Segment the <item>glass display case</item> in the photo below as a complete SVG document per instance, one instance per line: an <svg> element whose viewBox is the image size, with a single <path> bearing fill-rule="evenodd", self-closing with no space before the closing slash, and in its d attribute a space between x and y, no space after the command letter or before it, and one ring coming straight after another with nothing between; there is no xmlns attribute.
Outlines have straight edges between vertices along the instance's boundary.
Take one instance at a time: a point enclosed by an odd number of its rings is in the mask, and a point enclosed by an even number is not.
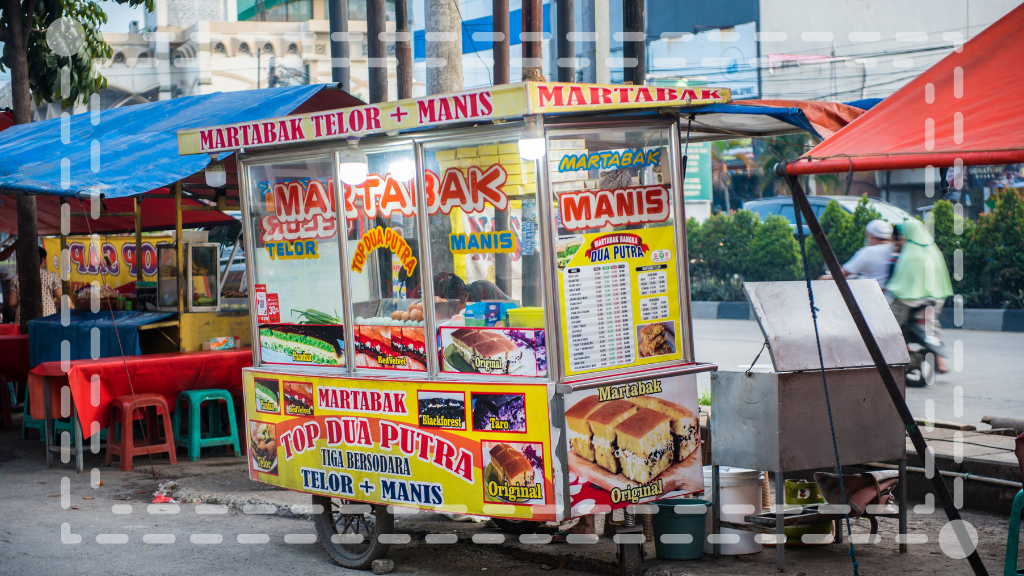
<svg viewBox="0 0 1024 576"><path fill-rule="evenodd" d="M215 312L220 310L220 301L219 282L220 274L219 261L220 243L186 243L185 247L186 261L186 278L187 312Z"/></svg>
<svg viewBox="0 0 1024 576"><path fill-rule="evenodd" d="M179 272L177 264L177 255L176 248L172 245L157 245L157 308L161 311L177 311Z"/></svg>

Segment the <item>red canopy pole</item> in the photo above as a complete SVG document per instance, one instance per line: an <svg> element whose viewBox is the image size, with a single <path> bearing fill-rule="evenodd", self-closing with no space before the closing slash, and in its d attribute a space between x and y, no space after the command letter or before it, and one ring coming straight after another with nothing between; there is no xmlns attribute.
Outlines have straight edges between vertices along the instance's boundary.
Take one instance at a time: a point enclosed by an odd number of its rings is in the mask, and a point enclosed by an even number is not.
<svg viewBox="0 0 1024 576"><path fill-rule="evenodd" d="M914 154L901 154L858 157L836 156L820 160L796 160L785 165L786 173L791 176L828 173L842 173L850 171L868 171L922 168L928 166L952 166L959 160L966 166L1015 164L1024 162L1024 149L1006 150L971 152L945 152Z"/></svg>
<svg viewBox="0 0 1024 576"><path fill-rule="evenodd" d="M792 193L794 204L803 216L831 274L836 283L857 328L911 440L918 454L924 459L928 447L918 426L873 335L851 290L842 268L831 247L798 180L787 172L788 165L784 162L775 166L776 175L785 179ZM933 490L943 507L963 550L974 549L967 557L976 576L988 574L956 507L941 474L933 474L931 479Z"/></svg>

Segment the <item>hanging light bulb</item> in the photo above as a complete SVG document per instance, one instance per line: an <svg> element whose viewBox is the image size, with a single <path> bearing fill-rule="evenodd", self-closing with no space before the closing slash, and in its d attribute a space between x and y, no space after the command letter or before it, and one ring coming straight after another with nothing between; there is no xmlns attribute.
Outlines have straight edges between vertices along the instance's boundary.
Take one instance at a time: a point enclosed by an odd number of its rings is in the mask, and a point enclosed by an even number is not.
<svg viewBox="0 0 1024 576"><path fill-rule="evenodd" d="M211 154L211 160L205 170L205 180L207 185L212 188L222 188L226 186L227 182L227 174L224 162L218 160L215 154Z"/></svg>
<svg viewBox="0 0 1024 576"><path fill-rule="evenodd" d="M390 170L391 174L398 180L402 182L407 182L415 178L415 162L411 159L403 159L395 162L391 165Z"/></svg>
<svg viewBox="0 0 1024 576"><path fill-rule="evenodd" d="M350 138L348 141L348 147L339 152L338 157L338 170L339 176L343 183L350 185L359 185L366 181L368 174L368 162L366 153L358 148L358 138Z"/></svg>
<svg viewBox="0 0 1024 576"><path fill-rule="evenodd" d="M530 160L536 160L542 158L546 151L544 132L537 123L537 116L525 116L526 125L521 132L518 145L520 155L523 159Z"/></svg>

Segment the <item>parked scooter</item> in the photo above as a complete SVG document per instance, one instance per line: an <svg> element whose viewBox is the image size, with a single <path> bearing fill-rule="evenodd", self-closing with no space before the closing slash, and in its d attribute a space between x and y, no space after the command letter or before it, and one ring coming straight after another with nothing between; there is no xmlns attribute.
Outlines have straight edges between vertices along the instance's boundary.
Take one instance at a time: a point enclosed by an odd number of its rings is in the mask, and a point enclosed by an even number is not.
<svg viewBox="0 0 1024 576"><path fill-rule="evenodd" d="M934 382L935 368L935 357L943 355L943 343L933 332L927 329L926 305L910 310L907 323L901 327L910 357L910 362L905 375L906 386L913 387L924 387ZM933 318L932 322L937 322L938 318Z"/></svg>

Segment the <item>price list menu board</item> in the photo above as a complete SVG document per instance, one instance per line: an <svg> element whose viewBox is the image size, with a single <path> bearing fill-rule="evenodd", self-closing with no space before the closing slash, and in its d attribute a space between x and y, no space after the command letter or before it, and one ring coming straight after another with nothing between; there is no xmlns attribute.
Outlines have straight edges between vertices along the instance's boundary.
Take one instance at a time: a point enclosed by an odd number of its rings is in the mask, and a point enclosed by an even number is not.
<svg viewBox="0 0 1024 576"><path fill-rule="evenodd" d="M573 373L608 367L633 364L635 360L634 331L631 272L629 264L624 262L566 268L564 278L565 320L570 367Z"/></svg>

